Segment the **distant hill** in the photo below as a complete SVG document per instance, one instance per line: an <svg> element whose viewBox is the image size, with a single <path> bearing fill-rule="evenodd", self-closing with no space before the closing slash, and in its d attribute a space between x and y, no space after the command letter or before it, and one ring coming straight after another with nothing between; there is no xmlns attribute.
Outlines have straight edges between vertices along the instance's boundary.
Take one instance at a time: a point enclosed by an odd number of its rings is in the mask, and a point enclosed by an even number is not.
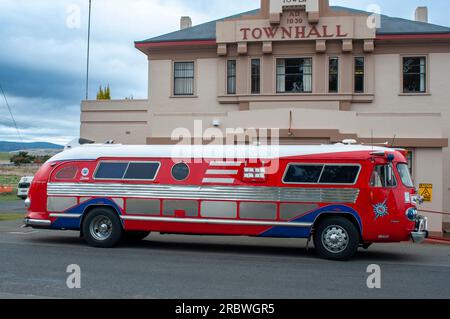
<svg viewBox="0 0 450 319"><path fill-rule="evenodd" d="M35 150L39 149L54 150L61 150L64 148L63 146L51 143L43 142L22 143L16 142L12 142L0 141L0 152L11 152L23 150Z"/></svg>

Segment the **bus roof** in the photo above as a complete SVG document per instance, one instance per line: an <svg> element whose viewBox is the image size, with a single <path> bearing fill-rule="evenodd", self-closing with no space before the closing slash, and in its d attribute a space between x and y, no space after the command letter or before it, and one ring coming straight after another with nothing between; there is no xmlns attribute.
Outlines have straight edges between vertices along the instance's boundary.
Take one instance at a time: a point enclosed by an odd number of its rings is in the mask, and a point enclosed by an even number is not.
<svg viewBox="0 0 450 319"><path fill-rule="evenodd" d="M259 146L253 145L177 145L132 145L110 144L89 144L61 152L50 159L49 162L66 161L80 161L84 160L88 161L95 160L102 158L172 158L176 159L191 158L218 159L270 159L331 154L358 153L367 153L366 157L373 152L395 152L398 150L383 147L364 145L348 145L340 144L320 145L263 145Z"/></svg>

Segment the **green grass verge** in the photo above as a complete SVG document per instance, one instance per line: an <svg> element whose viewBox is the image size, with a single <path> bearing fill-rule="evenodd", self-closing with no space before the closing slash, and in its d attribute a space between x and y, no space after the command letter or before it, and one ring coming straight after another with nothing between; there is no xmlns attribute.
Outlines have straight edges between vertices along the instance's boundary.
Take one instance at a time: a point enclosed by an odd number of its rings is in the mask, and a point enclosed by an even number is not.
<svg viewBox="0 0 450 319"><path fill-rule="evenodd" d="M21 178L20 176L10 175L0 175L0 185L13 185L17 186Z"/></svg>
<svg viewBox="0 0 450 319"><path fill-rule="evenodd" d="M0 153L0 160L5 161L10 160L11 156L11 154L7 153Z"/></svg>
<svg viewBox="0 0 450 319"><path fill-rule="evenodd" d="M8 201L21 200L21 199L17 197L17 189L15 189L14 188L13 193L7 194L0 194L0 202L4 201Z"/></svg>
<svg viewBox="0 0 450 319"><path fill-rule="evenodd" d="M11 221L24 219L24 215L22 214L0 214L0 222L5 221Z"/></svg>

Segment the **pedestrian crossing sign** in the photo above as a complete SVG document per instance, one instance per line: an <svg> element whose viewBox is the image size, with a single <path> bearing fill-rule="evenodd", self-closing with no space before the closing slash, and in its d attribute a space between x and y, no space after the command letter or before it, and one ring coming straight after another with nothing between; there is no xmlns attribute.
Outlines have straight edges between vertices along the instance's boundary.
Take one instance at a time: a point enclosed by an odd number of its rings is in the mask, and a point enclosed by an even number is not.
<svg viewBox="0 0 450 319"><path fill-rule="evenodd" d="M424 202L432 202L433 192L433 184L420 184L419 187L419 193L423 198Z"/></svg>

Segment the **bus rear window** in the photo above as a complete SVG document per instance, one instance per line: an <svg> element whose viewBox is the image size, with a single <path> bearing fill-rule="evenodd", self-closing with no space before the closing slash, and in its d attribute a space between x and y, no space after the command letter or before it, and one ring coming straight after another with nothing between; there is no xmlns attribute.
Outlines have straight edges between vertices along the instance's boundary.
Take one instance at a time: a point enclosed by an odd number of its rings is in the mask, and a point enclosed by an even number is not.
<svg viewBox="0 0 450 319"><path fill-rule="evenodd" d="M141 162L143 163L130 163L126 172L124 179L131 180L154 180L156 177L157 172L159 169L160 164L158 163L147 163Z"/></svg>
<svg viewBox="0 0 450 319"><path fill-rule="evenodd" d="M324 169L322 175L320 179L320 184L355 184L360 170L360 166L353 166L331 165L327 165Z"/></svg>
<svg viewBox="0 0 450 319"><path fill-rule="evenodd" d="M98 168L95 174L95 178L98 179L122 179L124 175L129 163L127 162L102 162L98 167Z"/></svg>
<svg viewBox="0 0 450 319"><path fill-rule="evenodd" d="M78 169L76 166L69 166L63 168L57 172L55 178L58 180L67 180L74 179L76 176Z"/></svg>
<svg viewBox="0 0 450 319"><path fill-rule="evenodd" d="M153 162L103 162L99 164L99 165L95 174L96 179L124 180L146 180L151 181L155 180L158 171L161 163Z"/></svg>

